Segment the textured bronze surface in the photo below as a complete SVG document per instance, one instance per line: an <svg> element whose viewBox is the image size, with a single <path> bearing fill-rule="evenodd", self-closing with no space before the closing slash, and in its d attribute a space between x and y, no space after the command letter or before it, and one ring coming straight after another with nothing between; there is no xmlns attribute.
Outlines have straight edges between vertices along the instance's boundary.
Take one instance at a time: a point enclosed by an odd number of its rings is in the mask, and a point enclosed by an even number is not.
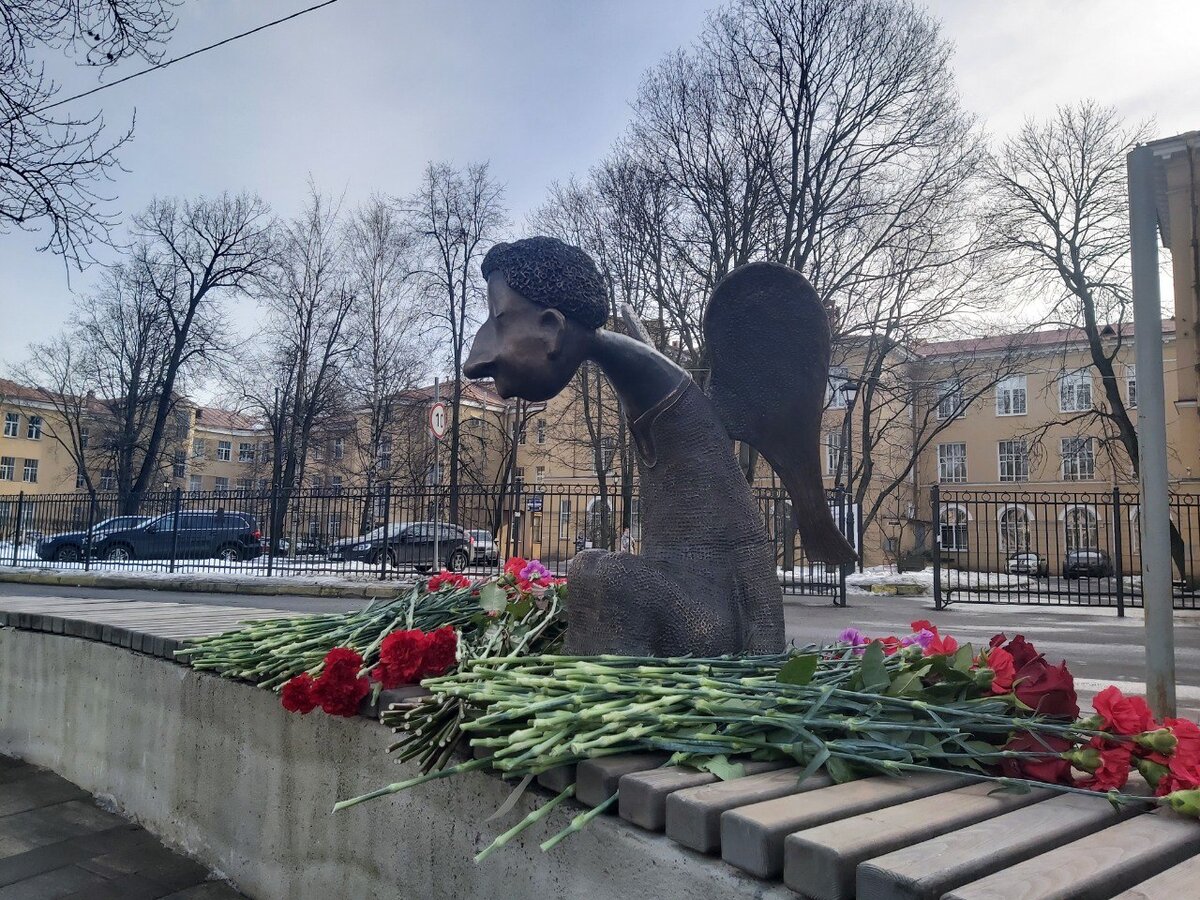
<svg viewBox="0 0 1200 900"><path fill-rule="evenodd" d="M567 651L575 654L694 655L780 651L784 644L782 599L774 555L763 520L732 450L734 437L757 447L775 469L791 495L797 529L810 558L835 563L853 559L853 552L835 526L826 503L819 465L819 429L829 362L829 332L824 310L809 283L791 268L759 262L736 269L716 287L703 324L712 362L711 401L685 371L642 341L593 326L607 301L602 278L584 251L547 237L498 245L484 261L490 315L476 337L464 372L471 378L493 378L500 395L541 402L562 391L585 359L597 363L611 381L631 425L639 457L642 527L641 554L588 549L571 560Z"/></svg>

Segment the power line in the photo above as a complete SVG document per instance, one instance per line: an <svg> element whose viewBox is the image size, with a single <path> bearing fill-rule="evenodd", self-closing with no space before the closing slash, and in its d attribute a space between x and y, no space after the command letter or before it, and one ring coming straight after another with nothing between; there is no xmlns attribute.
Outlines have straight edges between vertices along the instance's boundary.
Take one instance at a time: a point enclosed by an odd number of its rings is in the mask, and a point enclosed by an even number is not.
<svg viewBox="0 0 1200 900"><path fill-rule="evenodd" d="M111 82L55 102L34 110L29 110L14 117L20 118L26 115L42 114L58 107L119 85L145 75L257 33L333 4L339 0L325 0L317 4L235 35L228 37L217 42L154 65Z"/></svg>

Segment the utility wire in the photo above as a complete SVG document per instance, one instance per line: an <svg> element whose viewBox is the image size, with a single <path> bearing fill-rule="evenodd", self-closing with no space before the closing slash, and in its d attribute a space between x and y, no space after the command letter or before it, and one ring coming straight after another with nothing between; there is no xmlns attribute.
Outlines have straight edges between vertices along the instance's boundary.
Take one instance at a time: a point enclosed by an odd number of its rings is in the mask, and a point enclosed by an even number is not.
<svg viewBox="0 0 1200 900"><path fill-rule="evenodd" d="M128 75L119 79L47 105L35 110L28 110L12 118L19 119L26 115L39 115L63 105L86 97L180 62L294 19L337 2L339 0L324 0L324 1L286 16L181 55Z"/></svg>

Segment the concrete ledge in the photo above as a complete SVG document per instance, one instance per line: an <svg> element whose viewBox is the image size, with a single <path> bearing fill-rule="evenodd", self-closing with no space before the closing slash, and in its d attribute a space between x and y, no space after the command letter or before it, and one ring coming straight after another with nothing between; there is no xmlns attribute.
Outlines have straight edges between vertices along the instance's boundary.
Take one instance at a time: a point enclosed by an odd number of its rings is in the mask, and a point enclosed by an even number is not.
<svg viewBox="0 0 1200 900"><path fill-rule="evenodd" d="M0 582L75 587L95 587L105 589L133 589L263 596L290 595L314 597L362 599L390 598L413 583L414 579L409 578L386 581L372 581L338 583L304 580L329 576L294 576L284 577L246 576L237 578L214 575L210 577L189 574L173 575L157 573L123 573L29 568L15 569L0 567Z"/></svg>
<svg viewBox="0 0 1200 900"><path fill-rule="evenodd" d="M601 817L555 851L541 854L538 843L567 824L581 808L568 802L514 843L478 866L471 857L546 798L527 793L500 822L484 822L509 796L513 785L479 772L439 782L332 815L333 802L416 774L410 767L398 766L384 753L390 733L371 719L287 714L274 694L131 651L70 636L0 628L0 750L54 770L92 793L114 797L126 812L157 835L224 874L256 900L325 900L330 897L389 898L530 897L580 898L677 897L793 897L784 886L765 884L612 817Z"/></svg>

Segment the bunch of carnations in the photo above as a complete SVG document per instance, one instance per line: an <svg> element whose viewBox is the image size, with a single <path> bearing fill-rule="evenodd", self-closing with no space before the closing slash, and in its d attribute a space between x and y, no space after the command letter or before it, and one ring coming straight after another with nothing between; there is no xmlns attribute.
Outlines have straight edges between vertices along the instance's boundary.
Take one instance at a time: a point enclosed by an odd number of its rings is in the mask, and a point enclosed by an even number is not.
<svg viewBox="0 0 1200 900"><path fill-rule="evenodd" d="M432 593L444 590L453 590L471 588L473 583L468 576L443 569L443 570L429 579L426 584L427 590Z"/></svg>
<svg viewBox="0 0 1200 900"><path fill-rule="evenodd" d="M307 714L318 706L329 715L349 717L357 714L362 701L370 691L370 684L367 678L361 675L363 661L361 656L351 648L337 646L326 654L320 676L315 679L307 671L292 678L282 688L282 705L289 711Z"/></svg>
<svg viewBox="0 0 1200 900"><path fill-rule="evenodd" d="M556 578L539 560L529 560L519 557L512 557L506 563L499 581L502 586L510 586L520 593L541 596L549 589L566 582L565 578Z"/></svg>
<svg viewBox="0 0 1200 900"><path fill-rule="evenodd" d="M454 628L444 626L427 633L416 629L397 631L386 636L381 643L378 663L371 674L386 690L404 684L415 684L423 678L443 675L455 664L458 644L458 638Z"/></svg>

